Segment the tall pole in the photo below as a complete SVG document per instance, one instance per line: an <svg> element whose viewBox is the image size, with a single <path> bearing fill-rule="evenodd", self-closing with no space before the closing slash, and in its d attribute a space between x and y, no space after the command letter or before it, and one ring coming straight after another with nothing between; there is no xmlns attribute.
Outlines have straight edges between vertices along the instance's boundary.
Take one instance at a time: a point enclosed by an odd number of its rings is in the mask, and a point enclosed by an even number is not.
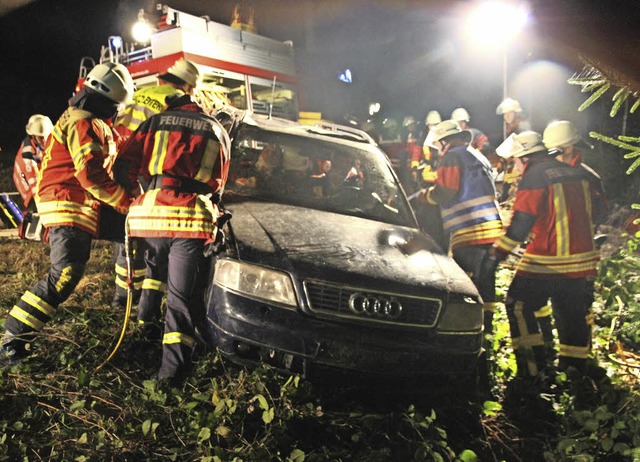
<svg viewBox="0 0 640 462"><path fill-rule="evenodd" d="M507 59L508 52L508 48L507 44L504 44L503 51L502 73L503 89L503 96L502 100L504 101L508 96L508 57ZM506 139L507 133L506 125L503 121L503 139Z"/></svg>

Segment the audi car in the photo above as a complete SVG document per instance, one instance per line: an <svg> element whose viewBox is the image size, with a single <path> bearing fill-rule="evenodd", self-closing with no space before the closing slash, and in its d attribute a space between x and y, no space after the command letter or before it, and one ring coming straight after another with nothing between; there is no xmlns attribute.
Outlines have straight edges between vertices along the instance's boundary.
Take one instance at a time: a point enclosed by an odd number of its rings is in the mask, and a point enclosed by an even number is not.
<svg viewBox="0 0 640 462"><path fill-rule="evenodd" d="M387 156L365 132L324 122L314 126L257 115L235 114L230 130L232 145L230 170L220 207L232 216L222 229L226 237L224 249L213 257L211 283L206 293L208 336L222 354L234 362L245 365L265 363L284 371L306 375L314 371L337 371L396 376L456 374L474 374L482 348L482 300L467 274L420 228Z"/></svg>

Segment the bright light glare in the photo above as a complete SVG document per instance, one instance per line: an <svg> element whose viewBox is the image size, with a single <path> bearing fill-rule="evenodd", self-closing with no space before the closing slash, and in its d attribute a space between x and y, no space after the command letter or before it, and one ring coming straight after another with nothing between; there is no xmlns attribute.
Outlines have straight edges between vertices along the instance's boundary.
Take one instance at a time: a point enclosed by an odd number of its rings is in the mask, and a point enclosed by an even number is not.
<svg viewBox="0 0 640 462"><path fill-rule="evenodd" d="M488 0L478 4L468 17L466 23L466 32L478 45L487 46L506 45L529 22L529 13L525 6L504 1L496 1Z"/></svg>
<svg viewBox="0 0 640 462"><path fill-rule="evenodd" d="M138 21L133 25L132 30L132 35L135 41L139 43L146 43L150 40L152 33L152 29L147 21Z"/></svg>
<svg viewBox="0 0 640 462"><path fill-rule="evenodd" d="M111 36L109 39L110 44L111 48L116 50L122 48L123 44L123 39L119 36Z"/></svg>

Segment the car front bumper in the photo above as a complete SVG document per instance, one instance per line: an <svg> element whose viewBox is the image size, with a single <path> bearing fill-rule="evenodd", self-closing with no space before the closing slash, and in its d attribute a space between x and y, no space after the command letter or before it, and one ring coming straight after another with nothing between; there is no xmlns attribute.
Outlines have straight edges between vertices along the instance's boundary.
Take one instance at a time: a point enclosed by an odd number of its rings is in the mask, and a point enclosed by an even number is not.
<svg viewBox="0 0 640 462"><path fill-rule="evenodd" d="M442 333L434 329L390 328L315 318L296 310L272 305L244 297L215 286L208 306L208 324L213 338L223 355L238 363L255 363L266 361L279 368L293 372L305 373L313 366L323 366L348 371L378 374L387 376L450 375L461 375L472 374L482 351L482 332L458 333Z"/></svg>

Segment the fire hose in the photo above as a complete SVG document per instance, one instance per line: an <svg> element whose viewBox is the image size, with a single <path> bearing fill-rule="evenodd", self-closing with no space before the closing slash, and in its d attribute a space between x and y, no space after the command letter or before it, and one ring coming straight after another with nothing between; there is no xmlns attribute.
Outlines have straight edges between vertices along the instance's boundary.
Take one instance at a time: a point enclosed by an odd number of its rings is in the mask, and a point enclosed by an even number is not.
<svg viewBox="0 0 640 462"><path fill-rule="evenodd" d="M123 341L131 315L133 300L134 283L133 270L133 266L131 262L130 241L128 218L128 215L125 221L124 246L126 262L127 280L126 278L127 288L127 298L124 319L119 337L113 349L109 355L95 370L96 372L101 369L104 365L112 359L115 355Z"/></svg>
<svg viewBox="0 0 640 462"><path fill-rule="evenodd" d="M128 216L125 221L124 243L127 273L127 298L124 318L121 331L118 339L113 349L109 355L95 370L97 372L108 362L113 358L121 345L124 338L131 315L133 303L134 280L133 269L130 245L130 238ZM225 238L221 228L231 219L232 215L229 211L224 211L222 215L218 218L217 223L218 230L215 241L204 250L206 258L221 251L225 244Z"/></svg>

